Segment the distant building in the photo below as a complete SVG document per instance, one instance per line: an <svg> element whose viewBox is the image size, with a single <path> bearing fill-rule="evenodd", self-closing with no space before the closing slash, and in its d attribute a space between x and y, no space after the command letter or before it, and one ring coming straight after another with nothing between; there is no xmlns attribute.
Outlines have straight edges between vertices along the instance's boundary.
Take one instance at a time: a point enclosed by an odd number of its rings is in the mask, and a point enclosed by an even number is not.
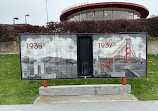
<svg viewBox="0 0 158 111"><path fill-rule="evenodd" d="M61 21L77 21L90 20L94 21L92 20L98 21L96 20L101 20L118 19L133 19L146 18L149 14L149 12L147 8L141 5L133 3L121 2L105 2L101 3L97 3L82 5L74 7L73 7L62 12L60 18Z"/></svg>

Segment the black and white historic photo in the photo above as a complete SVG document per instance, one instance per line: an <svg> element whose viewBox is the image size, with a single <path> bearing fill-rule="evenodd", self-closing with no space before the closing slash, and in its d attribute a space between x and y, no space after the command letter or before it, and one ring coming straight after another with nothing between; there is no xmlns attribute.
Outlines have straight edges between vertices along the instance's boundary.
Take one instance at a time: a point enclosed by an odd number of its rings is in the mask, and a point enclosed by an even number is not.
<svg viewBox="0 0 158 111"><path fill-rule="evenodd" d="M124 77L128 78L139 77L146 77L146 48L147 50L146 43L146 33L138 33L134 34L130 33L131 34L103 34L93 35L93 76L96 77Z"/></svg>
<svg viewBox="0 0 158 111"><path fill-rule="evenodd" d="M76 35L29 35L25 34L27 35L20 35L21 56L21 64L22 76L22 80L29 80L48 79L52 79L71 78L77 78L77 44Z"/></svg>

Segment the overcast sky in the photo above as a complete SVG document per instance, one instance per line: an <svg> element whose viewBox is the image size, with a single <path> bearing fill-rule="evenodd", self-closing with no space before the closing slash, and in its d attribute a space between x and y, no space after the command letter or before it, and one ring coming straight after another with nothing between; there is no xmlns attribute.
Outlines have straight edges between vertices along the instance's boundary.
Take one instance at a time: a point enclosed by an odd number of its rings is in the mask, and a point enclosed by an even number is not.
<svg viewBox="0 0 158 111"><path fill-rule="evenodd" d="M46 0L0 0L0 24L13 24L13 18L18 16L19 20L15 21L17 24L21 24L25 23L25 15L28 14L31 16L27 17L27 22L32 25L46 25L47 18L46 13ZM105 2L127 2L136 3L144 6L148 8L149 10L150 15L147 17L149 17L152 15L158 15L158 7L157 9L158 4L158 0L47 0L48 8L48 13L49 21L58 21L59 23L59 18L62 10L73 5L86 2L90 3Z"/></svg>

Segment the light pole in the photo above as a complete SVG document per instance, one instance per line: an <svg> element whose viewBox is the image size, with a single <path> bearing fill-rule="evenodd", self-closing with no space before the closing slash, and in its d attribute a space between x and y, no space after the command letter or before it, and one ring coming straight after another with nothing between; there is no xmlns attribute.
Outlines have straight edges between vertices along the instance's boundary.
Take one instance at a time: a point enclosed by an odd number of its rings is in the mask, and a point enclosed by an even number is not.
<svg viewBox="0 0 158 111"><path fill-rule="evenodd" d="M48 9L47 4L47 0L46 1L46 7L47 19L47 24L48 22Z"/></svg>
<svg viewBox="0 0 158 111"><path fill-rule="evenodd" d="M15 20L20 20L18 19L20 18L17 17L13 18L13 24L15 24Z"/></svg>
<svg viewBox="0 0 158 111"><path fill-rule="evenodd" d="M27 17L31 16L28 14L26 15L25 16L25 24L27 24L27 20L26 17L29 16Z"/></svg>

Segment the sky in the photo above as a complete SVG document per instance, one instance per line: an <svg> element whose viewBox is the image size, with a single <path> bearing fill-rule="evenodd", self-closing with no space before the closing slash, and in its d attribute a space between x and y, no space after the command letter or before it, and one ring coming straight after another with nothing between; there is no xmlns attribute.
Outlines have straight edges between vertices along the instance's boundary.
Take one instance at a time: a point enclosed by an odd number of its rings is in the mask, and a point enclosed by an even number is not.
<svg viewBox="0 0 158 111"><path fill-rule="evenodd" d="M15 20L16 25L17 24L21 24L25 23L25 15L28 14L31 16L27 17L27 23L31 24L32 25L39 25L41 26L46 25L47 21L46 4L46 0L0 0L0 24L13 24L13 18L18 16L19 20ZM48 21L54 21L59 22L60 15L63 10L67 8L75 5L81 3L88 3L107 2L127 2L139 4L144 6L148 8L149 10L149 17L152 15L158 15L158 10L157 6L158 4L158 0L47 0L48 16Z"/></svg>

